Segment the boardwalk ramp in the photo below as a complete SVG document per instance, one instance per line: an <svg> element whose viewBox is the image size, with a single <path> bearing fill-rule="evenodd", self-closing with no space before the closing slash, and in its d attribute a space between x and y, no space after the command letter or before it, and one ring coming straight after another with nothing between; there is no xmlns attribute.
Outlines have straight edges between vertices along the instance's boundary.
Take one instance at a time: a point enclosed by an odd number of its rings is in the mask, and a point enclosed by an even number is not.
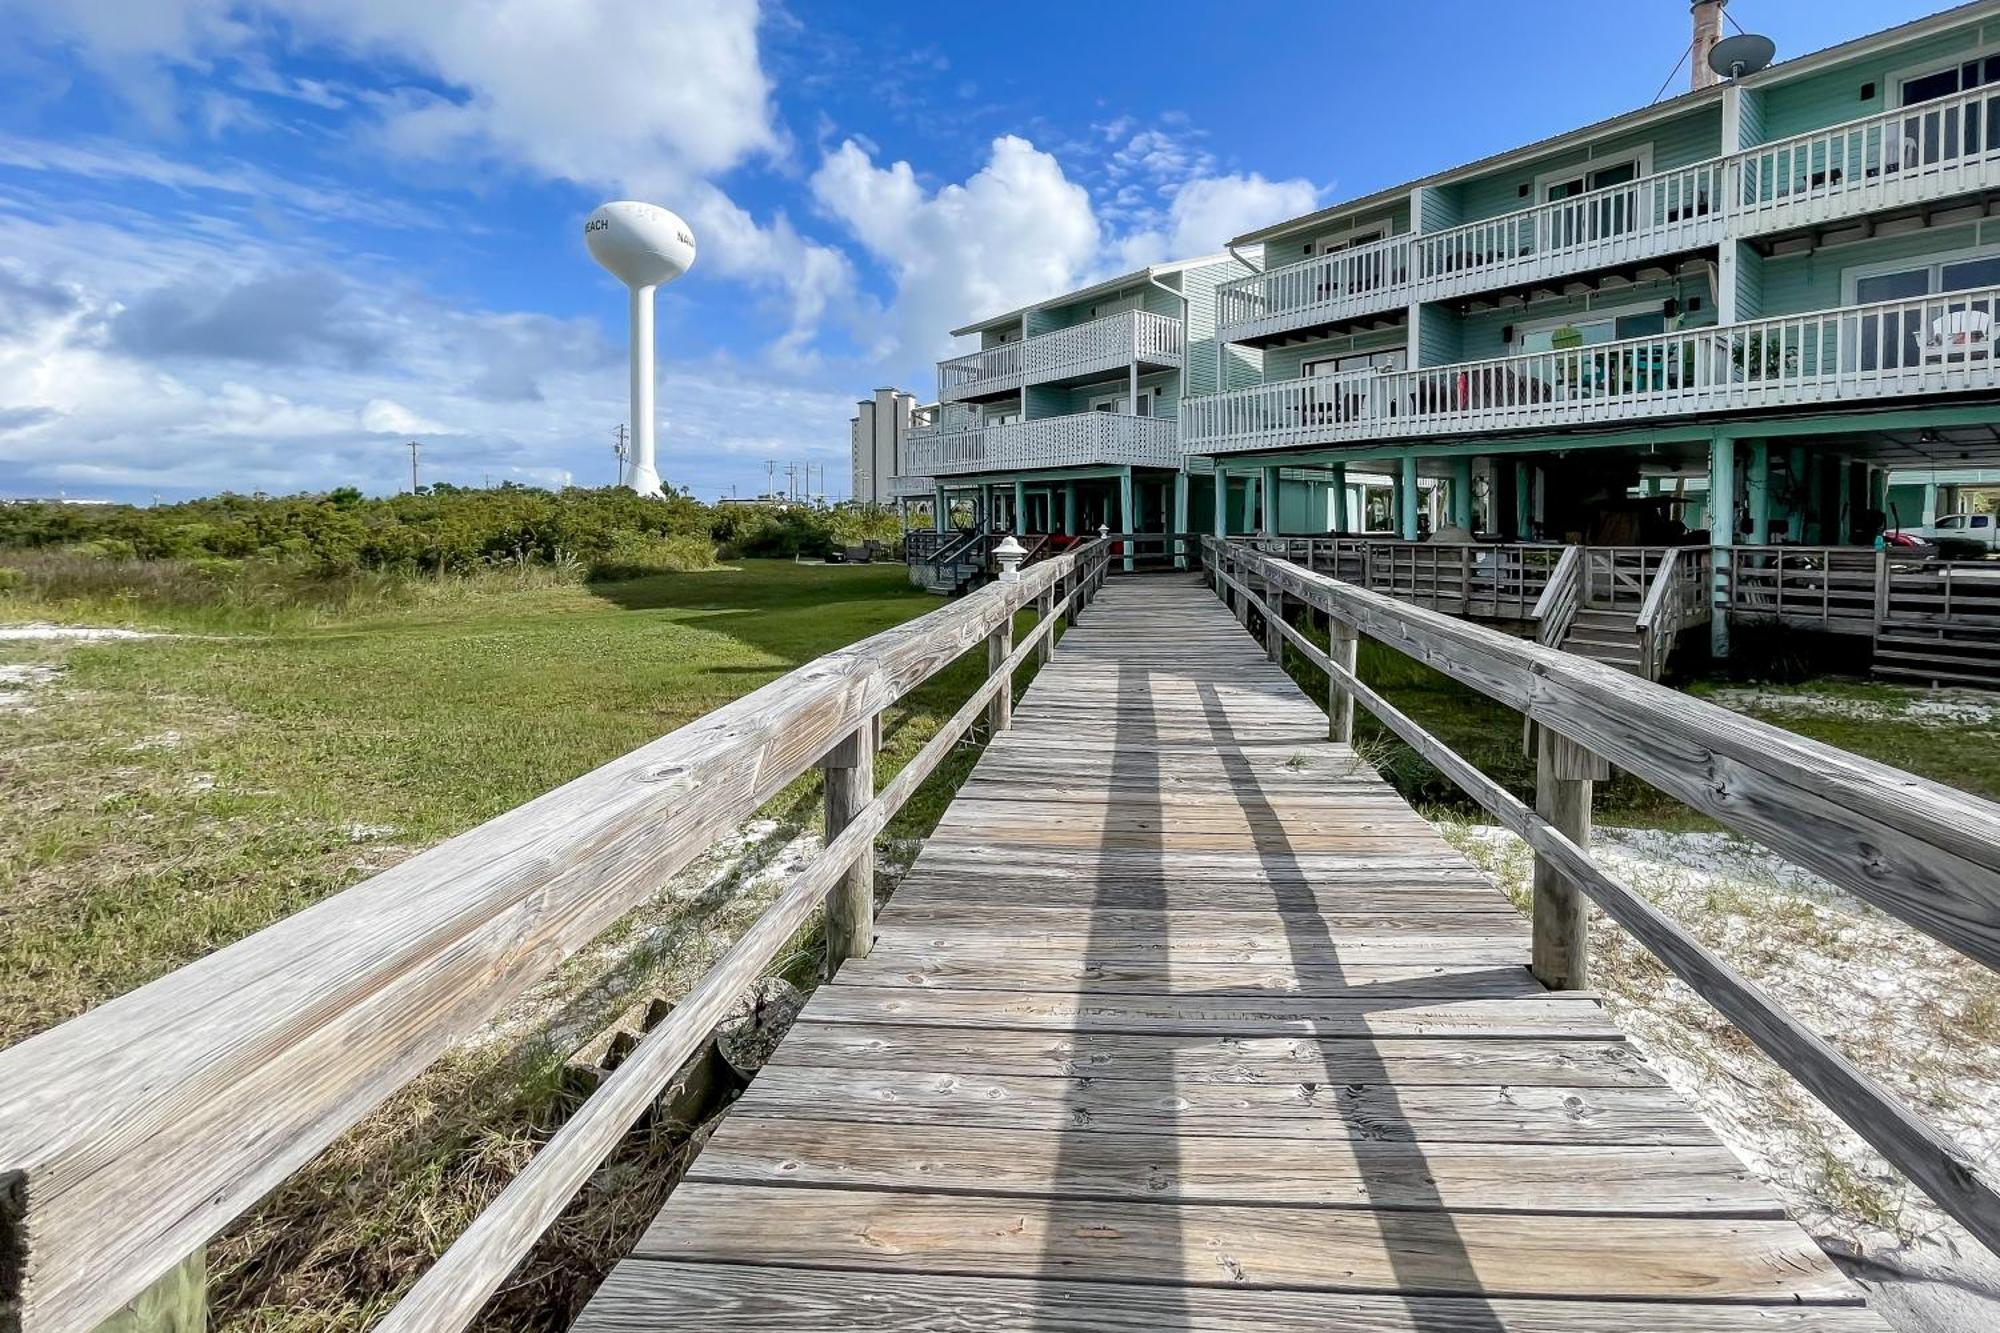
<svg viewBox="0 0 2000 1333"><path fill-rule="evenodd" d="M1347 746L1327 742L1327 719L1193 577L1114 581L1035 679L877 922L875 947L822 987L646 1234L585 1311L579 1329L1258 1330L1352 1329L1380 1333L1724 1333L1882 1330L1843 1275L1613 1027L1593 993L1546 991L1528 972L1529 930L1513 906Z"/></svg>

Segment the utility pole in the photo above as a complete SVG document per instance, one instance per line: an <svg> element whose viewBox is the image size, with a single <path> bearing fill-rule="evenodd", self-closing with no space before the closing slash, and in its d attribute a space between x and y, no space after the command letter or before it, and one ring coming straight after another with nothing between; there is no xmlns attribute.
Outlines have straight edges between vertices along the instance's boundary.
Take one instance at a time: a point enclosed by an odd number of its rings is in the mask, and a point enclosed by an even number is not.
<svg viewBox="0 0 2000 1333"><path fill-rule="evenodd" d="M773 495L775 491L775 482L774 475L777 461L766 459L767 481L765 492L766 497Z"/></svg>
<svg viewBox="0 0 2000 1333"><path fill-rule="evenodd" d="M629 451L627 426L621 422L614 429L614 454L617 460L618 468L614 484L623 484L625 479L625 466Z"/></svg>
<svg viewBox="0 0 2000 1333"><path fill-rule="evenodd" d="M411 473L412 495L417 494L419 489L419 456L420 446L418 441L410 440L407 446L410 451L411 463Z"/></svg>

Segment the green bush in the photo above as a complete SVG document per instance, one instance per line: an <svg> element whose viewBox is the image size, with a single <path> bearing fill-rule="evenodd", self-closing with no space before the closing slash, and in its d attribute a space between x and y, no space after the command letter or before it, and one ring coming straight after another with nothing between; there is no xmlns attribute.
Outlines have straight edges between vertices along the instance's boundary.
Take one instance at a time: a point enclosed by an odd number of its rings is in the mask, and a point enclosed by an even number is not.
<svg viewBox="0 0 2000 1333"><path fill-rule="evenodd" d="M12 566L0 566L0 593L17 591L26 587L27 579L25 571Z"/></svg>
<svg viewBox="0 0 2000 1333"><path fill-rule="evenodd" d="M666 572L688 572L717 568L716 547L709 537L691 534L665 535L650 533L622 533L614 539L609 550L591 564L591 578L613 580Z"/></svg>

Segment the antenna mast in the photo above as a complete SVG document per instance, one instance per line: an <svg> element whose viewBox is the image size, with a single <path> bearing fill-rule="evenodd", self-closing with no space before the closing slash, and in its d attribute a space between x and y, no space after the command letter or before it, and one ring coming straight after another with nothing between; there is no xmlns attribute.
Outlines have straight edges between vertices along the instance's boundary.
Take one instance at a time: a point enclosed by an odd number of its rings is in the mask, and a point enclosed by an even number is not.
<svg viewBox="0 0 2000 1333"><path fill-rule="evenodd" d="M411 466L411 487L413 496L419 492L419 456L420 446L418 441L410 440L407 445L410 452Z"/></svg>

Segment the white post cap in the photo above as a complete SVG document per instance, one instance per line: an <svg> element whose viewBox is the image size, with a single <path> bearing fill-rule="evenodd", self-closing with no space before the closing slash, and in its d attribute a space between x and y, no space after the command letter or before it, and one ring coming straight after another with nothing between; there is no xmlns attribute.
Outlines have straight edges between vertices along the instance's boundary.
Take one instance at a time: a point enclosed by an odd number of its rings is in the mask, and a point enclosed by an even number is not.
<svg viewBox="0 0 2000 1333"><path fill-rule="evenodd" d="M1012 534L1006 534L995 548L994 554L1001 566L1000 578L1002 582L1015 582L1020 578L1019 567L1027 552Z"/></svg>

